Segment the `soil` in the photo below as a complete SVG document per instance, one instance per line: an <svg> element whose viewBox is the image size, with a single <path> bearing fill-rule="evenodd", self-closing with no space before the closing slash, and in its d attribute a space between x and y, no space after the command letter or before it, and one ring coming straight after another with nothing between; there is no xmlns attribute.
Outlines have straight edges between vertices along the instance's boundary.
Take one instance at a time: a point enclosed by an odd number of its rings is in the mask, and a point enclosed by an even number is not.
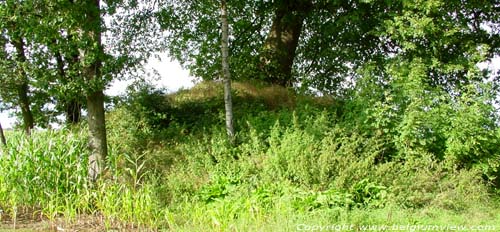
<svg viewBox="0 0 500 232"><path fill-rule="evenodd" d="M4 215L1 217L0 232L29 232L33 231L40 232L83 232L106 231L147 231L147 229L134 227L111 222L109 220L105 222L102 216L94 215L89 215L79 216L75 219L67 220L63 218L57 218L53 220L49 220L48 218L44 218L31 214L18 214L15 220Z"/></svg>

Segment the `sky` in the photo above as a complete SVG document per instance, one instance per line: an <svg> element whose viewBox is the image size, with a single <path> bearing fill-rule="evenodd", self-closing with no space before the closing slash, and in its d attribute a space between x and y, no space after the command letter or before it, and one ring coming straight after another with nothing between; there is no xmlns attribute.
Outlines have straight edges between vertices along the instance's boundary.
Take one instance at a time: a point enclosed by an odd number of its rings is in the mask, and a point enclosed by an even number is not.
<svg viewBox="0 0 500 232"><path fill-rule="evenodd" d="M188 88L194 86L194 78L189 75L189 71L182 68L178 61L172 61L169 57L164 54L160 54L160 59L151 58L145 66L146 70L157 70L160 75L158 79L152 77L147 79L152 83L159 88L166 88L170 92L174 92L182 88ZM111 96L116 96L124 93L127 86L132 84L133 80L127 81L115 81L111 83L111 87L106 90L104 94Z"/></svg>
<svg viewBox="0 0 500 232"><path fill-rule="evenodd" d="M160 76L158 79L152 78L148 78L153 84L159 88L166 88L170 92L174 92L181 88L188 88L194 86L194 78L189 75L189 71L183 69L180 64L176 61L171 61L171 59L164 54L160 55L160 60L155 58L151 58L145 66L146 70L150 70L154 69L157 70ZM127 81L116 81L112 82L110 87L105 91L105 94L111 96L116 96L124 93L128 85L129 85L134 81L131 80ZM7 111L0 113L0 123L4 129L11 128L14 124L16 120L8 115Z"/></svg>

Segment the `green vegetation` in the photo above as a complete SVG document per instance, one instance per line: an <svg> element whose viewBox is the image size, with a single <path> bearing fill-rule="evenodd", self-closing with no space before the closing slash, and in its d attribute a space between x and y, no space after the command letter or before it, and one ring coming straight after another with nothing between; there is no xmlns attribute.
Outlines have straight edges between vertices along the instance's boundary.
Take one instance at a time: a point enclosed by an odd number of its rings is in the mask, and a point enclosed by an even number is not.
<svg viewBox="0 0 500 232"><path fill-rule="evenodd" d="M398 226L398 230L426 230L415 226L459 226L464 230L500 229L500 125L499 100L500 74L486 64L500 55L500 5L494 1L432 0L361 0L339 1L300 0L213 1L145 0L0 0L0 111L12 110L19 123L16 129L1 135L0 166L0 229L45 227L51 230L99 230L248 231L334 230L376 230L365 226ZM162 53L169 55L203 81L192 89L166 94L141 80L148 78L143 66L151 56ZM115 104L105 108L110 99L103 93L111 81L124 78L135 81L124 96L113 99ZM39 131L35 128L50 128L51 121L62 123L59 116L64 116L64 129Z"/></svg>
<svg viewBox="0 0 500 232"><path fill-rule="evenodd" d="M88 182L88 169L85 128L77 128L34 132L30 138L19 132L8 132L8 145L0 151L0 206L3 220L14 222L19 215L28 215L35 220L41 218L56 222L62 218L68 226L77 225L82 216L90 216L101 222L98 228L118 229L194 231L293 231L307 226L352 225L359 230L366 225L458 225L468 226L489 225L500 229L500 208L496 184L500 139L498 126L484 98L472 91L455 99L446 99L438 90L416 99L404 98L423 87L394 91L380 90L385 101L366 100L367 94L377 94L378 89L368 85L366 91L353 92L351 97L341 102L325 97L298 95L284 88L260 83L234 82L233 89L236 136L235 147L228 142L224 124L223 83L203 82L193 88L166 95L146 84L130 89L128 93L108 115L108 128L110 148L105 172L97 183ZM488 86L474 86L483 94Z"/></svg>

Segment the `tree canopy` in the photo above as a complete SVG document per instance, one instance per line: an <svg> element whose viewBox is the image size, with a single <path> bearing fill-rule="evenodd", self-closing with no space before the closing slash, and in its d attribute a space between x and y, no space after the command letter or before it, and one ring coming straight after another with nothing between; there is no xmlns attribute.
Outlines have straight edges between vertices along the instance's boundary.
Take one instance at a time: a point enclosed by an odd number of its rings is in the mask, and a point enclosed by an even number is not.
<svg viewBox="0 0 500 232"><path fill-rule="evenodd" d="M447 89L464 82L469 71L476 68L476 64L498 55L499 49L499 4L491 1L442 1L438 0L426 1L408 1L400 0L378 1L363 0L345 1L330 1L312 0L296 1L280 0L272 1L261 0L257 1L228 1L229 19L233 35L230 39L231 66L234 79L252 79L257 78L280 84L315 88L325 93L341 94L351 82L359 77L359 70L368 67L381 78L388 76L387 65L394 60L409 60L420 58L428 66L429 82ZM158 15L159 23L168 33L167 42L169 53L188 67L194 75L206 79L216 79L220 77L219 53L217 47L220 30L217 20L217 5L212 1L180 1L166 0L160 2L161 10ZM279 37L280 41L272 44ZM285 66L291 65L289 71Z"/></svg>
<svg viewBox="0 0 500 232"><path fill-rule="evenodd" d="M159 47L160 41L157 36L151 36L156 33L153 25L146 26L148 13L139 9L137 1L107 1L95 10L103 18L95 23L86 23L88 4L91 2L69 0L65 1L19 1L9 0L0 2L1 33L0 40L1 51L0 78L2 85L0 92L4 109L21 109L20 113L34 117L33 123L44 128L51 122L57 121L57 115L64 114L68 123L78 123L81 117L81 111L86 108L85 94L92 89L104 89L113 78L122 78L126 76L133 76L135 71ZM101 60L101 77L90 82L82 78L84 66L95 58ZM90 35L81 32L93 28L101 28L103 48L99 52ZM82 49L93 50L94 55L88 56L83 60ZM20 100L27 98L27 107L18 108ZM21 90L27 94L20 94Z"/></svg>

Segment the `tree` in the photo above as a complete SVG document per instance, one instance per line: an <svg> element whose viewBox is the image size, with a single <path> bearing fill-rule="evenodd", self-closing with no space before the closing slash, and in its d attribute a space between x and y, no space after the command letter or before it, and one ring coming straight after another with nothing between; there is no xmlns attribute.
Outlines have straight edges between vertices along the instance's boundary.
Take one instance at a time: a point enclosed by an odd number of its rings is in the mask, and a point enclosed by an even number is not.
<svg viewBox="0 0 500 232"><path fill-rule="evenodd" d="M325 83L332 82L328 87L341 82L348 72L356 73L346 67L355 65L356 59L368 59L378 54L371 52L382 46L382 42L363 36L378 23L383 22L383 18L375 18L369 22L358 15L373 13L383 7L360 3L350 3L343 1L310 1L306 0L294 1L285 0L273 1L259 1L229 1L231 18L229 23L233 25L234 37L230 38L232 46L230 51L233 79L248 79L257 78L272 83L287 86L300 82L318 87L327 88ZM163 28L170 33L168 47L170 53L188 67L194 75L207 79L214 79L220 69L215 59L220 59L218 51L214 50L218 25L213 3L209 1L183 1L165 0L162 4L163 10L158 18ZM356 51L361 49L372 56L363 57L364 53ZM351 19L352 26L344 24ZM339 74L337 80L331 80L337 77L331 73ZM311 79L322 79L315 81Z"/></svg>
<svg viewBox="0 0 500 232"><path fill-rule="evenodd" d="M107 143L105 115L104 102L104 95L103 91L105 87L105 83L101 71L104 54L101 37L102 28L100 0L86 0L80 3L83 15L78 25L81 38L84 42L84 46L79 47L83 79L87 85L86 94L88 117L90 148L91 152L89 158L89 176L91 180L95 181L102 173L104 169L106 157L108 152Z"/></svg>
<svg viewBox="0 0 500 232"><path fill-rule="evenodd" d="M490 58L499 53L498 5L492 2L465 2L458 0L444 2L439 0L427 1L404 1L400 0L380 1L365 0L331 1L306 0L294 1L285 0L267 1L240 1L228 1L228 11L233 16L229 19L234 33L230 39L232 45L229 53L231 57L231 70L233 79L247 79L260 78L272 83L283 85L299 84L305 89L312 87L329 94L345 95L345 90L349 90L360 76L359 71L367 66L371 67L373 74L383 79L389 77L386 69L387 61L396 55L403 55L409 59L416 56L424 58L431 64L432 60L454 65L461 60L469 60L468 50L484 46L485 58ZM215 79L221 67L216 61L220 59L216 39L219 26L212 1L186 1L164 0L162 4L162 12L158 16L161 26L168 31L169 52L191 70L192 74L205 79ZM470 67L466 67L459 72L449 73L439 71L447 68L442 67L430 71L428 81L433 82L437 85L454 85L465 79L464 75ZM397 28L415 29L418 34L405 34ZM413 28L419 22L425 24L424 20L428 22L426 27ZM407 44L416 46L409 50ZM447 79L460 81L446 81Z"/></svg>
<svg viewBox="0 0 500 232"><path fill-rule="evenodd" d="M28 79L28 75L24 69L25 65L27 61L25 53L25 44L22 37L18 35L11 35L12 39L11 43L15 47L16 51L17 73L18 80L17 81L16 86L18 97L18 103L21 109L23 121L23 126L27 135L31 135L31 129L35 128L34 127L34 122L33 115L31 109L29 95L30 90L29 89Z"/></svg>
<svg viewBox="0 0 500 232"><path fill-rule="evenodd" d="M24 131L29 135L34 125L34 118L31 108L29 80L29 75L27 71L28 66L28 60L26 54L26 44L24 36L23 38L24 31L23 29L27 22L27 20L21 16L25 10L23 5L19 6L17 4L5 3L1 5L1 11L2 15L11 15L11 17L3 17L1 40L0 45L2 46L1 59L4 60L3 65L14 69L14 71L3 71L5 72L9 72L9 77L4 73L2 78L6 89L10 89L12 92L12 102L20 108L21 112ZM9 45L13 47L12 51L13 55L9 57L7 46ZM10 80L5 79L10 78Z"/></svg>
<svg viewBox="0 0 500 232"><path fill-rule="evenodd" d="M489 60L500 53L500 31L498 27L500 23L500 13L498 3L483 1L445 1L433 0L422 2L411 2L401 1L401 6L394 16L384 22L384 26L378 30L379 36L390 41L397 50L392 57L387 59L391 63L393 59L397 63L401 63L401 58L405 61L421 60L427 67L427 77L426 82L433 86L438 86L451 93L456 91L475 80L484 80L490 76L487 72L482 75L471 75L477 68L478 63Z"/></svg>
<svg viewBox="0 0 500 232"><path fill-rule="evenodd" d="M57 60L57 67L65 68L63 63L60 67L61 55L60 48L57 52L52 53L54 47L60 47L54 40L60 42L60 34L64 32L59 24L61 17L49 14L51 8L57 8L51 3L40 1L4 1L0 6L0 16L3 20L1 25L2 31L1 35L2 45L2 69L0 78L4 86L0 92L7 108L20 109L20 117L23 122L26 132L35 126L46 127L61 111L49 109L51 104L60 105L63 101L59 96L62 89L66 89L66 85L61 85L60 78L55 75L56 66L52 61ZM71 96L76 96L76 94L67 94Z"/></svg>
<svg viewBox="0 0 500 232"><path fill-rule="evenodd" d="M221 40L222 62L222 70L224 82L224 96L226 116L226 127L228 136L232 144L234 141L233 112L231 92L231 80L229 68L228 55L228 28L227 11L227 7L226 0L221 0L221 20L222 36Z"/></svg>
<svg viewBox="0 0 500 232"><path fill-rule="evenodd" d="M154 28L147 25L149 16L153 13L149 12L151 6L147 2L145 11L138 9L136 0L109 1L106 8L102 8L99 0L86 0L73 3L73 11L71 15L77 19L76 33L77 46L79 53L79 65L83 80L83 87L86 97L87 117L88 121L91 153L89 159L89 175L91 180L96 181L104 170L107 153L107 142L105 112L104 103L105 99L104 90L109 81L119 76L121 72L133 71L150 57L158 42L153 35ZM109 31L104 30L102 13L107 13L109 17L114 14L118 15L113 21ZM114 37L104 46L102 36L104 32ZM140 38L145 38L145 40L136 41ZM118 7L122 12L118 14Z"/></svg>
<svg viewBox="0 0 500 232"><path fill-rule="evenodd" d="M34 109L34 123L62 114L66 114L66 122L73 124L81 120L81 109L87 109L91 153L90 157L89 174L91 180L96 180L103 170L107 149L104 101L105 97L103 92L107 84L113 79L131 73L140 68L143 61L149 58L153 50L158 48L154 28L147 25L147 20L151 19L149 10L151 6L145 1L146 10L138 9L137 1L131 0L107 1L105 7L101 7L101 0L70 0L66 1L34 0L22 1L16 0L0 1L1 45L11 42L12 46L2 46L2 55L7 59L0 59L0 77L3 85L0 93L7 106L16 106L16 99L24 99L17 96L18 90L25 90ZM24 71L23 82L13 78L15 73L10 70ZM104 14L111 20L103 21ZM48 109L55 105L55 110ZM14 88L22 84L22 88ZM107 37L103 40L104 32Z"/></svg>
<svg viewBox="0 0 500 232"><path fill-rule="evenodd" d="M290 86L293 84L292 69L293 64L304 20L312 9L312 0L280 0L274 2L274 17L271 28L264 43L260 56L260 67L261 71L267 78L269 82L283 86Z"/></svg>

